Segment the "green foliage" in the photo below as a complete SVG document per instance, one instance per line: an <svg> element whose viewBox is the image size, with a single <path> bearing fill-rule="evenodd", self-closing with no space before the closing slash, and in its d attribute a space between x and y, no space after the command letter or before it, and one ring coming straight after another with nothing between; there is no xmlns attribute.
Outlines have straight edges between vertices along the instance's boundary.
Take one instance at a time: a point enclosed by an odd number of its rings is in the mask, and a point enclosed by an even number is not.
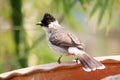
<svg viewBox="0 0 120 80"><path fill-rule="evenodd" d="M96 28L99 29L99 27L104 19L106 18L105 15L106 13L109 17L107 25L110 25L111 23L113 8L115 2L120 5L120 0L117 1L113 0L49 0L51 1L45 0L35 0L37 1L31 0L32 1L27 0L23 1L24 0L10 0L10 2L6 1L7 0L2 0L3 2L5 1L5 4L2 4L5 8L0 7L2 16L0 16L0 21L2 18L6 19L5 22L9 25L11 30L9 30L5 32L0 32L0 38L1 36L0 43L0 72L3 72L11 70L25 67L29 66L29 62L31 62L32 65L32 57L29 57L33 54L36 55L37 61L36 62L34 65L38 64L49 63L54 61L55 62L57 61L58 55L54 55L54 54L50 49L44 39L45 39L45 33L43 33L40 27L36 27L35 25L39 18L39 16L42 17L45 12L49 12L58 17L60 23L65 23L70 25L70 27L76 31L82 30L83 25L82 24L79 19L81 15L83 16L89 12L89 7L91 8L90 11L89 18L91 18L98 12L99 12L98 16L98 20L96 24L97 25ZM111 26L105 26L106 29L107 27L107 31L109 31ZM66 58L62 60L65 60L69 58ZM4 6L8 6L8 8L7 8ZM1 31L1 27L0 25L0 29ZM73 56L72 58L69 59L73 59ZM7 25L5 24L4 24L5 26ZM76 16L77 13L77 18Z"/></svg>
<svg viewBox="0 0 120 80"><path fill-rule="evenodd" d="M107 11L107 8L109 12L108 12L109 14L108 15L109 15L109 20L108 20L108 24L110 24L110 21L111 21L112 12L111 12L112 11L113 3L114 3L114 0L96 0L96 2L95 5L93 6L93 8L90 14L90 18L95 14L95 12L97 12L99 10L99 17L98 18L97 26L96 27L97 27L97 29L100 29L98 28L100 26L100 23L102 22L103 16L105 15L105 11ZM100 9L100 10L99 9Z"/></svg>
<svg viewBox="0 0 120 80"><path fill-rule="evenodd" d="M21 10L22 6L22 1L20 0L10 0L12 9L12 15L13 25L14 25L16 26L14 27L19 26L22 24L22 14Z"/></svg>
<svg viewBox="0 0 120 80"><path fill-rule="evenodd" d="M91 18L98 9L101 3L101 1L100 0L96 0L96 3L93 8L90 14L90 16Z"/></svg>
<svg viewBox="0 0 120 80"><path fill-rule="evenodd" d="M56 6L56 12L58 12L62 14L62 19L64 17L68 19L69 23L73 26L78 26L76 25L75 25L77 21L76 21L70 16L73 16L72 11L73 10L75 5L79 2L80 4L79 3L80 7L78 8L81 8L85 11L87 11L87 5L93 3L95 3L92 5L94 5L90 13L89 18L92 18L97 11L99 11L98 20L96 25L96 29L99 29L99 27L101 24L103 18L106 18L102 16L105 16L106 13L106 11L109 16L108 23L109 24L111 20L112 12L111 13L114 2L114 0L69 0L71 1L63 0L64 1L57 0L53 0L54 5L53 3L52 8L55 8ZM106 27L110 27L108 26L106 25ZM61 19L60 20L61 22Z"/></svg>
<svg viewBox="0 0 120 80"><path fill-rule="evenodd" d="M108 25L110 23L112 15L112 9L114 1L115 0L111 0L109 4L109 9L108 7L109 13L109 18Z"/></svg>
<svg viewBox="0 0 120 80"><path fill-rule="evenodd" d="M106 9L107 8L108 2L107 0L104 0L104 3L102 8L101 8L98 20L98 23L97 23L99 26L102 19Z"/></svg>

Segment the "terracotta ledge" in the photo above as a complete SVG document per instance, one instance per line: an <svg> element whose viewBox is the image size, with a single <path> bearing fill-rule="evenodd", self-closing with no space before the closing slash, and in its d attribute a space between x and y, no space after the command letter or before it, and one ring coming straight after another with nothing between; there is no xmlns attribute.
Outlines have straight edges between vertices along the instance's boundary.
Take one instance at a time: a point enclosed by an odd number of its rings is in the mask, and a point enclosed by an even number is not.
<svg viewBox="0 0 120 80"><path fill-rule="evenodd" d="M61 64L55 63L46 64L30 67L21 69L8 72L1 74L0 75L0 80L74 80L72 79L77 80L99 80L108 76L117 75L115 74L120 74L120 55L115 55L117 56L108 56L100 57L96 57L96 59L102 62L106 67L106 68L102 70L98 70L90 72L87 72L83 70L81 64L77 64L74 62L73 61L63 62Z"/></svg>
<svg viewBox="0 0 120 80"><path fill-rule="evenodd" d="M118 75L114 75L103 78L102 80L120 80L120 74L116 74Z"/></svg>

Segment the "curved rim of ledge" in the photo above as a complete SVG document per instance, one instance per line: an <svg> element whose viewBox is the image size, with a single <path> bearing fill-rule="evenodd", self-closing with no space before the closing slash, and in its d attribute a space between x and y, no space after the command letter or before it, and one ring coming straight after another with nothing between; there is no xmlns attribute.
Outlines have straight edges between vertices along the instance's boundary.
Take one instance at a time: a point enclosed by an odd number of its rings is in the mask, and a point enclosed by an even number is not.
<svg viewBox="0 0 120 80"><path fill-rule="evenodd" d="M72 68L77 66L81 66L81 64L77 64L76 62L72 61L65 61L67 62L63 62L60 64L56 63L58 62L48 64L44 64L30 67L21 69L15 70L8 72L0 74L0 79L8 79L14 77L25 75L28 75L37 71L38 72L45 72L53 70L57 70L59 68L63 69L61 68L64 67L64 69L67 68ZM120 55L115 55L117 56L108 56L96 57L93 58L97 59L99 62L100 60L103 64L110 63L118 63L119 62L120 64Z"/></svg>

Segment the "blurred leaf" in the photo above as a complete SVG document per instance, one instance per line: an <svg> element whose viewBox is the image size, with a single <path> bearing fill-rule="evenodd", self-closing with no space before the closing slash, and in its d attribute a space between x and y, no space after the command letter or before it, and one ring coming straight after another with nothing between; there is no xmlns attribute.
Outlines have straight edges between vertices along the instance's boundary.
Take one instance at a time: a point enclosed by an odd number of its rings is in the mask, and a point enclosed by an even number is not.
<svg viewBox="0 0 120 80"><path fill-rule="evenodd" d="M115 0L110 0L109 11L109 19L108 24L109 24L111 19L112 13L112 9L114 1Z"/></svg>
<svg viewBox="0 0 120 80"><path fill-rule="evenodd" d="M115 0L110 0L109 9L108 7L109 13L108 24L106 28L106 34L108 34L111 29L111 24L110 26L111 22L112 13L112 9L114 1Z"/></svg>
<svg viewBox="0 0 120 80"><path fill-rule="evenodd" d="M72 27L72 29L79 30L80 29L80 25L79 23L79 27L75 19L75 16L74 18L72 14L68 14L67 13L66 18L71 25L70 27Z"/></svg>
<svg viewBox="0 0 120 80"><path fill-rule="evenodd" d="M55 11L59 11L59 9L61 2L60 0L52 0L51 4L52 3L53 3L52 8L53 8L57 10ZM56 8L54 8L54 7L55 7Z"/></svg>
<svg viewBox="0 0 120 80"><path fill-rule="evenodd" d="M102 0L97 0L97 1L92 10L90 14L90 18L93 16L96 11L96 9L97 11L100 5L100 1Z"/></svg>
<svg viewBox="0 0 120 80"><path fill-rule="evenodd" d="M86 8L83 7L83 0L79 0L80 7L81 7L83 11L86 11Z"/></svg>
<svg viewBox="0 0 120 80"><path fill-rule="evenodd" d="M66 14L69 13L69 8L70 10L69 5L70 1L64 0L63 1L64 11Z"/></svg>
<svg viewBox="0 0 120 80"><path fill-rule="evenodd" d="M85 11L87 7L87 2L88 4L90 0L79 0L80 5L82 5L82 7Z"/></svg>
<svg viewBox="0 0 120 80"><path fill-rule="evenodd" d="M97 25L99 26L103 17L103 16L108 4L108 0L104 0L104 3L102 8L101 9L98 20Z"/></svg>
<svg viewBox="0 0 120 80"><path fill-rule="evenodd" d="M120 5L120 0L117 0L119 5Z"/></svg>
<svg viewBox="0 0 120 80"><path fill-rule="evenodd" d="M41 35L32 45L32 46L28 48L29 47L26 48L25 53L26 53L33 49L38 43L44 39L45 35L45 33L41 34Z"/></svg>

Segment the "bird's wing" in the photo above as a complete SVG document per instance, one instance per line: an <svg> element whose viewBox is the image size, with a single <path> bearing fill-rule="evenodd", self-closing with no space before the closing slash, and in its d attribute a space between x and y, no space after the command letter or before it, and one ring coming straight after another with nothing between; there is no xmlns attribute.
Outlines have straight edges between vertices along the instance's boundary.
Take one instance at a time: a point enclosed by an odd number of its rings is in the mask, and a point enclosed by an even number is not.
<svg viewBox="0 0 120 80"><path fill-rule="evenodd" d="M73 34L69 33L68 35L71 39L72 43L76 44L75 45L75 47L76 47L83 50L84 48L84 43L83 43Z"/></svg>
<svg viewBox="0 0 120 80"><path fill-rule="evenodd" d="M61 30L55 30L57 31L52 34L54 35L51 35L49 39L52 44L60 47L65 47L63 48L67 47L65 48L76 46L74 47L78 47L80 49L84 49L84 47L77 37L71 33L65 30L64 32L64 30L60 31Z"/></svg>

